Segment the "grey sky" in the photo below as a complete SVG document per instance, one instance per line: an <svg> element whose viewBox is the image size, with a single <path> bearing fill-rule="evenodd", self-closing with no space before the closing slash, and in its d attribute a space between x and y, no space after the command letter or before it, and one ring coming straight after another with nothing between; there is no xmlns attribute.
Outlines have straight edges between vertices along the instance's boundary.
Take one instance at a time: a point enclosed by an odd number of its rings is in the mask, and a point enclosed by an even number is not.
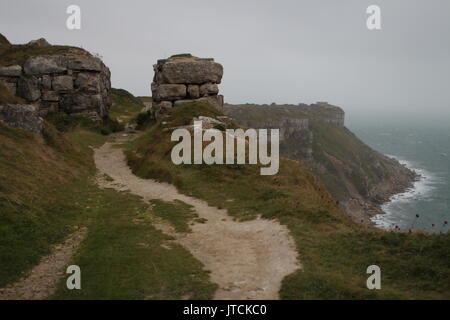
<svg viewBox="0 0 450 320"><path fill-rule="evenodd" d="M76 45L100 54L112 72L113 86L124 88L137 95L148 95L153 74L152 65L159 59L176 53L187 52L203 57L213 57L224 66L224 78L220 89L229 103L289 103L325 101L342 106L346 111L393 110L413 112L422 109L432 113L450 113L450 1L446 0L339 0L254 0L149 0L145 1L41 0L0 0L0 30L12 43L23 43L43 36L53 44ZM82 29L73 31L65 29L66 9L69 4L78 4L82 11ZM382 31L369 31L366 27L366 8L372 4L380 5L382 15Z"/></svg>

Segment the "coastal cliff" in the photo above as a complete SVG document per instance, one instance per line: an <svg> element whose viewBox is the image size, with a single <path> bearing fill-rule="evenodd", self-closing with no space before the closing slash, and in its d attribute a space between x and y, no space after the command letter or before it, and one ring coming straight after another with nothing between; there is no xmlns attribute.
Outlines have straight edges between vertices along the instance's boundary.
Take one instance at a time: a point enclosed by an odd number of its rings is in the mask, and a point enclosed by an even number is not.
<svg viewBox="0 0 450 320"><path fill-rule="evenodd" d="M225 105L225 113L236 121L239 125L255 128L280 128L280 151L283 156L300 162L315 174L339 203L340 207L346 211L353 219L359 222L368 223L373 215L382 213L380 205L389 200L392 195L402 192L409 188L417 178L417 174L402 165L396 160L388 157L368 147L349 130L345 126L345 113L341 108L324 102L320 102L310 105L303 104L295 105Z"/></svg>

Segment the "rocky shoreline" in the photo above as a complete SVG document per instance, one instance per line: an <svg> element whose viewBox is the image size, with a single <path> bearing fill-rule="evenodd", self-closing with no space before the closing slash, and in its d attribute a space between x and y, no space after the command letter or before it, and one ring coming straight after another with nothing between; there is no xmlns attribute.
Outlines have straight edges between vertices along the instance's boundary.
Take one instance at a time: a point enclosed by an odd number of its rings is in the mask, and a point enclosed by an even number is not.
<svg viewBox="0 0 450 320"><path fill-rule="evenodd" d="M398 170L398 172L382 183L375 188L373 194L367 199L358 199L354 198L340 202L340 207L357 222L366 225L375 226L375 223L371 220L374 216L387 213L383 211L382 206L390 201L393 196L403 193L414 187L414 183L424 178L414 170L403 165L397 160L384 155Z"/></svg>

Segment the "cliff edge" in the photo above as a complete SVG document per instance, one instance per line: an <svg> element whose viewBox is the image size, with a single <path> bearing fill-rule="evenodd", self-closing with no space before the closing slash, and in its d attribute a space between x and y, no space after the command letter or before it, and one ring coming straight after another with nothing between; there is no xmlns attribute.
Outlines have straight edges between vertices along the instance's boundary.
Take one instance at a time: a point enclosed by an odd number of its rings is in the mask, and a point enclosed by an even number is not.
<svg viewBox="0 0 450 320"><path fill-rule="evenodd" d="M257 128L280 128L280 151L283 156L299 161L313 172L327 188L343 209L357 222L370 223L369 217L382 212L380 205L389 200L392 195L402 192L411 186L417 177L416 173L403 166L396 160L388 157L372 149L356 137L350 130L345 127L345 112L339 107L331 105L324 101L309 105L304 104L294 105L225 105L225 113L242 126Z"/></svg>

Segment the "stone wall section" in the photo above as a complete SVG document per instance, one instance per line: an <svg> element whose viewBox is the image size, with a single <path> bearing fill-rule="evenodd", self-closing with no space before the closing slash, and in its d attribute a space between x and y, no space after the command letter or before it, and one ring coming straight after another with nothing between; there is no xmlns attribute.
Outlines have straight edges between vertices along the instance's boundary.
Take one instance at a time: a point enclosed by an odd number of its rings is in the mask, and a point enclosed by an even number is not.
<svg viewBox="0 0 450 320"><path fill-rule="evenodd" d="M164 59L158 60L154 66L154 78L151 87L153 102L153 111L156 119L160 118L168 109L193 101L205 101L221 111L224 103L223 95L219 95L219 87L223 74L223 68L221 64L217 63L211 58L198 58L188 54L183 54Z"/></svg>
<svg viewBox="0 0 450 320"><path fill-rule="evenodd" d="M41 117L50 113L62 111L72 115L79 115L88 117L94 120L104 119L108 117L108 112L111 102L109 93L111 88L110 71L99 58L88 55L80 55L68 56L51 55L47 56L33 56L27 59L23 65L0 66L0 80L13 94L23 98L29 103L35 105Z"/></svg>

